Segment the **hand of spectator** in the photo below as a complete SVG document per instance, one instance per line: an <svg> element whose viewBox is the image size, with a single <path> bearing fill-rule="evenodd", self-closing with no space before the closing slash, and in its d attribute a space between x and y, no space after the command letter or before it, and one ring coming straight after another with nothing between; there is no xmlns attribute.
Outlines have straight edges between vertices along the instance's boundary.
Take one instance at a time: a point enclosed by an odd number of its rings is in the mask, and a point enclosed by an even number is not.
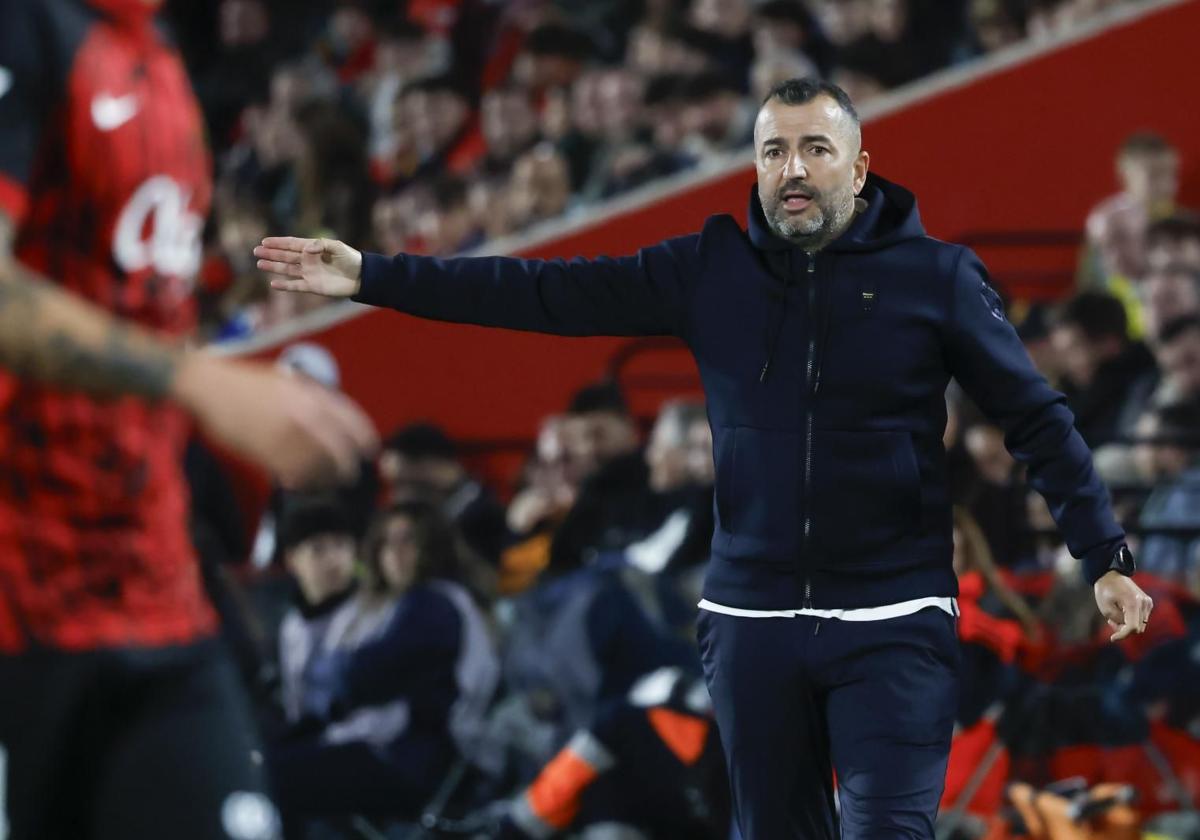
<svg viewBox="0 0 1200 840"><path fill-rule="evenodd" d="M1135 632L1139 634L1145 632L1153 605L1152 599L1144 593L1132 579L1115 571L1109 571L1094 584L1094 592L1098 608L1114 631L1109 641L1117 641L1125 638Z"/></svg>
<svg viewBox="0 0 1200 840"><path fill-rule="evenodd" d="M280 290L311 293L329 297L342 298L353 296L359 291L362 262L362 253L340 241L328 239L309 239L294 237L267 237L254 251L259 269L272 275L271 286Z"/></svg>
<svg viewBox="0 0 1200 840"><path fill-rule="evenodd" d="M172 384L172 395L196 417L202 428L216 440L265 467L287 488L345 482L355 478L363 458L373 454L379 444L375 427L359 407L343 395L297 377L290 377L270 367L194 352L184 358Z"/></svg>

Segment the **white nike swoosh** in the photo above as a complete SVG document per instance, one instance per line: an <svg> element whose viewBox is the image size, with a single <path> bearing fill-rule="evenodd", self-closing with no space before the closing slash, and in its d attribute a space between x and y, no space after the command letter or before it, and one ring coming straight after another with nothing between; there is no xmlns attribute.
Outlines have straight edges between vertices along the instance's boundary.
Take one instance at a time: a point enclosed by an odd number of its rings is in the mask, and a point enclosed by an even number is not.
<svg viewBox="0 0 1200 840"><path fill-rule="evenodd" d="M136 94L130 94L120 97L116 97L102 93L92 100L91 113L94 122L101 131L112 131L123 125L133 118L138 112L140 107Z"/></svg>
<svg viewBox="0 0 1200 840"><path fill-rule="evenodd" d="M7 94L12 87L13 83L13 76L10 70L4 67L0 67L0 98Z"/></svg>

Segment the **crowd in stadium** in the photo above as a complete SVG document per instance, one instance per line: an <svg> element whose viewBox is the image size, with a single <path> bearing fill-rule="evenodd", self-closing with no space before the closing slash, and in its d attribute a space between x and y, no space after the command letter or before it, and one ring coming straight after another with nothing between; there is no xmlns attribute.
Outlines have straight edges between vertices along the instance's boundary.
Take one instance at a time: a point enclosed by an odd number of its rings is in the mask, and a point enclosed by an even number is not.
<svg viewBox="0 0 1200 840"><path fill-rule="evenodd" d="M543 837L616 822L658 838L729 837L727 783L693 641L695 608L712 530L712 440L702 403L669 401L647 434L613 382L583 387L561 413L544 419L517 488L487 488L467 471L455 442L427 423L396 430L360 481L331 495L275 491L252 545L245 545L227 479L199 443L189 452L197 537L216 599L259 705L275 794L294 837L372 836L433 812L464 836ZM1110 4L1099 0L719 0L667 1L413 0L408 3L229 0L169 6L202 99L217 154L218 188L203 277L207 339L231 340L291 319L323 298L269 293L250 251L269 231L332 236L387 252L458 253L746 147L761 93L783 78L816 73L837 80L859 103L946 66L1071 27ZM1010 824L1040 819L1018 780L1037 787L1074 775L1133 786L1138 800L1127 804L1124 788L1057 791L1072 808L1102 790L1116 838L1123 820L1157 817L1163 836L1190 836L1170 821L1200 798L1200 219L1177 206L1179 154L1160 136L1138 132L1116 154L1121 191L1079 222L1087 233L1075 295L1055 306L1010 306L1010 316L1038 367L1066 396L1131 538L1156 609L1149 632L1115 646L1040 497L1028 490L997 429L952 388L946 442L953 479L964 688L942 812L946 836L1007 838ZM296 344L279 363L332 389L340 386L336 361L316 344ZM225 571L249 556L256 571L248 605Z"/></svg>
<svg viewBox="0 0 1200 840"><path fill-rule="evenodd" d="M1111 0L712 0L603 0L599 2L460 0L297 0L226 0L213 4L167 3L203 105L217 156L217 189L203 277L205 335L216 340L242 337L324 304L320 298L268 294L254 268L249 249L269 232L330 236L382 252L454 254L534 226L749 145L752 120L765 91L785 78L819 74L840 84L858 104L945 66L962 63L1017 42L1062 33L1112 4Z"/></svg>

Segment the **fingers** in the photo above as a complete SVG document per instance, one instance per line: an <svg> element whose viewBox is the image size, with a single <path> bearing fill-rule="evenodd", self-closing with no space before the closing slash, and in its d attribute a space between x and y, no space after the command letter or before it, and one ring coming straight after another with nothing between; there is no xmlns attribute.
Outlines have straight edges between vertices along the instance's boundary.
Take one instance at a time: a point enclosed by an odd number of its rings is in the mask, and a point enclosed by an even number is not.
<svg viewBox="0 0 1200 840"><path fill-rule="evenodd" d="M1139 590L1135 592L1127 593L1112 605L1112 609L1105 612L1108 623L1117 631L1110 636L1111 641L1119 641L1135 633L1141 634L1146 631L1153 606L1153 600ZM1119 609L1120 616L1113 615Z"/></svg>
<svg viewBox="0 0 1200 840"><path fill-rule="evenodd" d="M1145 632L1148 624L1153 607L1153 602L1151 598L1143 593L1139 596L1140 606L1140 628L1139 632Z"/></svg>
<svg viewBox="0 0 1200 840"><path fill-rule="evenodd" d="M261 260L269 260L278 262L299 264L301 258L300 253L282 249L268 247L260 245L253 249L253 254Z"/></svg>
<svg viewBox="0 0 1200 840"><path fill-rule="evenodd" d="M298 263L292 263L276 261L264 259L257 260L257 267L261 270L269 273L287 277L293 277L297 278L302 277L302 266Z"/></svg>
<svg viewBox="0 0 1200 840"><path fill-rule="evenodd" d="M1123 625L1115 633L1110 636L1110 641L1115 642L1126 638L1135 632L1141 632L1136 623L1131 622Z"/></svg>
<svg viewBox="0 0 1200 840"><path fill-rule="evenodd" d="M309 238L291 237L267 237L262 240L262 246L269 249L273 249L294 252L298 254L304 250L307 245L317 241Z"/></svg>

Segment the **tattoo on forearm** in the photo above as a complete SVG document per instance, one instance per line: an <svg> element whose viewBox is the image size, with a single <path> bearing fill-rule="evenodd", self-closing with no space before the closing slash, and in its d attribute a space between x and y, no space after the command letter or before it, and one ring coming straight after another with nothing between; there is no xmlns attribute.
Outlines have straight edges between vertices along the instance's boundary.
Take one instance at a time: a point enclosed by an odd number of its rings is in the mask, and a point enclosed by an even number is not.
<svg viewBox="0 0 1200 840"><path fill-rule="evenodd" d="M54 386L81 390L100 396L136 395L151 398L163 398L169 390L178 354L167 345L118 322L115 318L48 284L24 276L10 264L0 268L0 365L22 377Z"/></svg>

